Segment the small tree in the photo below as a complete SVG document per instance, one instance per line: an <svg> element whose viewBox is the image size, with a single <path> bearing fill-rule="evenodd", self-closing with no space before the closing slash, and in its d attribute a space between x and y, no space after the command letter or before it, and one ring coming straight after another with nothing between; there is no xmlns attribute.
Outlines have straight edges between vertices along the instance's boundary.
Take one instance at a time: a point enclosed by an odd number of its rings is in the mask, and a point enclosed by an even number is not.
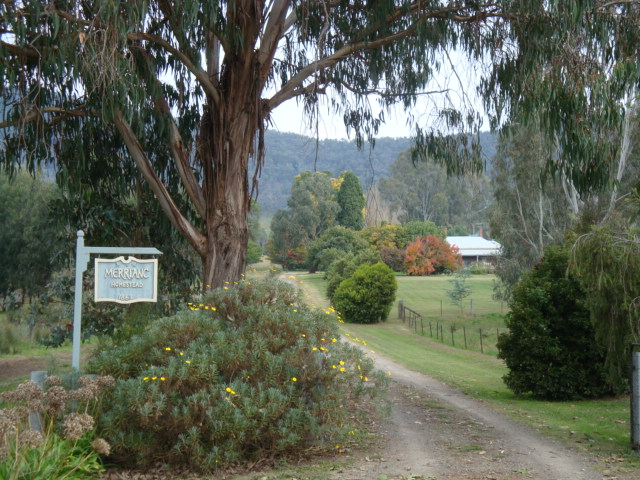
<svg viewBox="0 0 640 480"><path fill-rule="evenodd" d="M470 275L469 269L459 269L449 281L452 285L452 289L445 292L450 299L452 304L459 307L462 314L464 301L471 293L471 287L466 283Z"/></svg>
<svg viewBox="0 0 640 480"><path fill-rule="evenodd" d="M445 240L432 235L418 238L407 247L405 261L405 272L410 275L429 275L433 273L442 273L447 270L452 271L456 270L462 267L462 259L458 252L457 247L449 245Z"/></svg>
<svg viewBox="0 0 640 480"><path fill-rule="evenodd" d="M353 323L375 323L386 320L394 301L397 288L397 283L391 268L380 262L372 266L364 265L356 270L352 277L342 282L337 289L334 296L334 305L341 314L345 321Z"/></svg>

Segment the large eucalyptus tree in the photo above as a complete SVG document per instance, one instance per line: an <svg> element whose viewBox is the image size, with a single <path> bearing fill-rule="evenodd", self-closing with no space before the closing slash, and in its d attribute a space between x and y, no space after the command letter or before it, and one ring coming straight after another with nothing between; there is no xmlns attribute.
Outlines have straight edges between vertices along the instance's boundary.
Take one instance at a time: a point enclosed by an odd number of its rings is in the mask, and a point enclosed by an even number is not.
<svg viewBox="0 0 640 480"><path fill-rule="evenodd" d="M152 0L6 0L0 4L0 72L3 107L0 112L3 164L10 169L22 161L29 169L43 161L63 162L71 144L85 162L92 162L100 150L100 142L93 141L90 153L79 131L118 134L123 148L107 162L134 163L157 197L166 215L203 259L204 284L214 286L239 277L244 268L247 239L247 214L264 158L263 135L272 111L285 102L299 100L313 113L318 100L325 96L359 141L375 133L381 118L370 109L369 98L376 96L384 107L398 102L409 110L418 95L428 93L432 79L454 51L487 70L482 90L493 114L519 115L541 105L551 105L541 117L547 129L555 131L564 156L550 165L562 169L582 188L601 174L611 149L601 133L617 125L621 112L620 99L637 69L637 1L515 0L184 0L180 1ZM440 153L468 136L450 137L446 142L434 142L439 130L417 130L419 141L429 154ZM448 106L440 110L442 132L466 126L471 118ZM186 216L172 192L177 192L191 203L196 216ZM449 161L449 171L459 171L470 157ZM475 152L475 148L454 148L455 153Z"/></svg>

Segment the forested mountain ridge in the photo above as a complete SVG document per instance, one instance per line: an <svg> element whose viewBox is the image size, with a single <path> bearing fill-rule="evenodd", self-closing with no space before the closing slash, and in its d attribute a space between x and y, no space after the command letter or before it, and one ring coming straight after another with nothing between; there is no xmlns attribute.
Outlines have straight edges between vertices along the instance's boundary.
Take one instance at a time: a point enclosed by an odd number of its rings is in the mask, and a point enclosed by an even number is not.
<svg viewBox="0 0 640 480"><path fill-rule="evenodd" d="M260 180L258 202L262 207L263 214L270 215L279 209L286 208L286 201L289 196L294 177L304 171L329 171L336 176L346 170L352 171L359 177L365 191L381 179L389 176L389 166L396 161L398 155L409 148L411 144L411 138L378 138L373 149L366 144L362 150L357 149L355 141L339 140L321 140L317 143L314 138L292 133L285 133L269 130L265 135L266 157ZM495 135L484 131L480 136L483 153L487 160L487 170L495 151Z"/></svg>

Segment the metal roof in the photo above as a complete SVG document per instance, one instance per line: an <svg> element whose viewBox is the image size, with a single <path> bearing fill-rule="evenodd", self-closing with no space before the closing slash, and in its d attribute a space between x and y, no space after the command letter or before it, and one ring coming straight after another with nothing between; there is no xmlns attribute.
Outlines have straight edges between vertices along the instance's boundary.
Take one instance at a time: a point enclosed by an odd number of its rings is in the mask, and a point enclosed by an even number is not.
<svg viewBox="0 0 640 480"><path fill-rule="evenodd" d="M493 256L500 255L501 245L497 242L477 236L449 236L444 239L451 245L455 246L459 249L459 253L463 256Z"/></svg>

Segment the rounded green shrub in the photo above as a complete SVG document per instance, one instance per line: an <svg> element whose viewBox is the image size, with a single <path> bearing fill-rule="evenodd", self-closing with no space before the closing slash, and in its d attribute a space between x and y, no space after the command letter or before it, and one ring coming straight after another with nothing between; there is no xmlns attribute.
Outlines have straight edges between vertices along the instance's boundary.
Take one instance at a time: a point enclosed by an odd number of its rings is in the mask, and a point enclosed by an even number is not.
<svg viewBox="0 0 640 480"><path fill-rule="evenodd" d="M91 369L96 372L108 372L118 379L114 391L104 402L99 428L112 445L114 460L121 464L151 465L160 462L184 464L207 471L231 464L268 457L297 454L308 449L331 448L344 440L359 420L356 405L371 409L379 392L384 389L384 377L373 372L373 363L354 347L339 340L336 315L330 311L320 311L304 306L292 287L277 281L257 282L243 281L209 293L200 301L174 316L156 321L141 335L132 337L128 342L102 350L92 361Z"/></svg>
<svg viewBox="0 0 640 480"><path fill-rule="evenodd" d="M352 323L374 323L386 320L395 299L397 284L395 277L391 269L385 263L380 262L374 265L363 265L358 268L351 277L341 282L334 294L334 304L337 310L340 311L345 321Z"/></svg>
<svg viewBox="0 0 640 480"><path fill-rule="evenodd" d="M577 280L567 272L568 262L568 253L565 247L550 247L545 250L545 255L541 262L515 286L506 323L510 333L500 334L498 342L499 358L503 358L510 372L503 379L507 386L518 395L531 393L533 397L554 400L563 400L586 397L595 397L610 393L604 378L604 352L596 342L589 311L584 304L585 294Z"/></svg>

